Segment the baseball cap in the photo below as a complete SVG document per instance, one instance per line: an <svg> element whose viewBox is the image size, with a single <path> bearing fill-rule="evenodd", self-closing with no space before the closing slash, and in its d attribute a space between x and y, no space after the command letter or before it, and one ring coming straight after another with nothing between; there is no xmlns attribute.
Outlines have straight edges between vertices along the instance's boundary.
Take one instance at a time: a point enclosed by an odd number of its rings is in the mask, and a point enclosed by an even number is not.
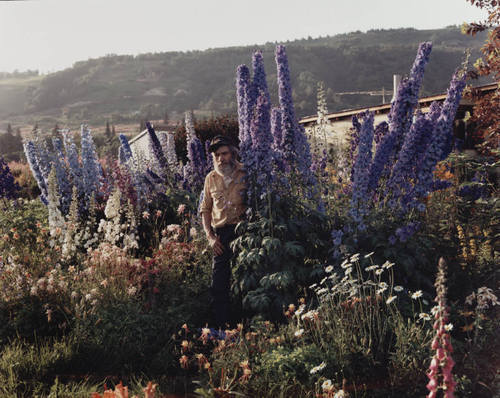
<svg viewBox="0 0 500 398"><path fill-rule="evenodd" d="M220 135L217 135L212 139L208 148L209 152L214 152L219 148L223 146L230 146L234 145L230 139L228 137Z"/></svg>

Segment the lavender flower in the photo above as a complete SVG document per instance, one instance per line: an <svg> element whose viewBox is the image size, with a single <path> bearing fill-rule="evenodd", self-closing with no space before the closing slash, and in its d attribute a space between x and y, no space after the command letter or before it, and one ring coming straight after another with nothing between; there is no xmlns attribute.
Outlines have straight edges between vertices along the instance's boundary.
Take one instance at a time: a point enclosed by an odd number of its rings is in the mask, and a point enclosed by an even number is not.
<svg viewBox="0 0 500 398"><path fill-rule="evenodd" d="M290 75L286 53L284 45L277 45L275 55L277 67L278 86L279 96L279 102L282 115L282 136L284 160L288 171L297 163L296 132L296 121L293 103L290 79Z"/></svg>
<svg viewBox="0 0 500 398"><path fill-rule="evenodd" d="M91 134L89 129L84 124L81 127L82 175L84 186L86 199L89 200L93 193L96 194L103 184L103 175Z"/></svg>
<svg viewBox="0 0 500 398"><path fill-rule="evenodd" d="M263 57L261 51L257 51L253 54L252 61L253 74L252 87L257 102L258 97L263 94L266 98L267 101L270 105L270 97L266 79L266 73L265 73Z"/></svg>
<svg viewBox="0 0 500 398"><path fill-rule="evenodd" d="M187 152L188 162L184 167L183 171L184 177L183 187L194 192L198 192L203 188L204 180L207 168L207 163L204 148L200 140L197 138L191 116L188 112L186 115Z"/></svg>
<svg viewBox="0 0 500 398"><path fill-rule="evenodd" d="M16 183L14 177L12 174L8 165L2 157L0 160L0 198L11 199L15 199L20 188L17 182Z"/></svg>
<svg viewBox="0 0 500 398"><path fill-rule="evenodd" d="M275 55L277 69L279 100L282 117L281 123L282 127L282 143L283 159L286 171L290 171L295 174L300 185L305 191L305 196L309 199L313 199L317 200L319 208L323 207L321 200L318 196L319 192L315 175L310 170L312 160L310 148L303 126L298 124L296 119L294 110L287 55L284 46L277 45Z"/></svg>
<svg viewBox="0 0 500 398"><path fill-rule="evenodd" d="M456 111L461 98L462 92L465 86L466 74L458 72L454 74L447 92L447 96L443 104L439 117L436 122L431 135L432 137L431 141L427 148L426 152L418 166L417 181L415 188L415 196L424 196L430 191L433 181L433 170L438 161L442 159L443 154L449 151L450 140L449 138L452 133L452 126Z"/></svg>
<svg viewBox="0 0 500 398"><path fill-rule="evenodd" d="M168 181L168 177L169 169L167 160L164 154L159 140L155 132L155 131L150 122L146 122L146 127L148 132L150 145L154 156L158 164L161 175L165 181Z"/></svg>
<svg viewBox="0 0 500 398"><path fill-rule="evenodd" d="M265 91L260 91L257 101L253 119L251 123L250 132L253 144L251 156L247 158L247 162L245 166L250 181L255 182L255 186L248 189L249 195L249 199L252 200L252 195L255 199L259 199L256 195L262 196L272 192L271 185L273 181L273 154L272 147L273 139L270 127L270 105ZM254 193L251 189L255 189Z"/></svg>
<svg viewBox="0 0 500 398"><path fill-rule="evenodd" d="M131 149L128 140L124 134L119 134L119 139L121 144L120 148L123 158L123 162L122 162L120 158L121 163L124 163L126 164L129 160L133 158L132 150Z"/></svg>
<svg viewBox="0 0 500 398"><path fill-rule="evenodd" d="M409 78L403 79L398 88L396 99L392 104L388 119L389 128L387 133L381 140L377 147L370 173L369 189L373 191L377 188L381 176L384 170L388 170L400 149L405 136L409 130L412 120L414 110L418 102L418 95L424 73L425 65L427 64L432 47L430 42L420 44L417 56L412 67Z"/></svg>
<svg viewBox="0 0 500 398"><path fill-rule="evenodd" d="M359 137L359 143L357 155L353 168L352 196L350 202L350 209L349 213L354 221L357 225L358 229L362 231L366 229L363 219L367 212L368 207L369 177L369 172L372 159L372 150L371 152L374 131L373 124L374 117L373 113L367 111L362 115L363 119L361 126Z"/></svg>
<svg viewBox="0 0 500 398"><path fill-rule="evenodd" d="M206 173L207 173L213 169L213 158L209 150L210 145L210 141L206 140L208 141L205 141L205 154L207 161L207 168Z"/></svg>

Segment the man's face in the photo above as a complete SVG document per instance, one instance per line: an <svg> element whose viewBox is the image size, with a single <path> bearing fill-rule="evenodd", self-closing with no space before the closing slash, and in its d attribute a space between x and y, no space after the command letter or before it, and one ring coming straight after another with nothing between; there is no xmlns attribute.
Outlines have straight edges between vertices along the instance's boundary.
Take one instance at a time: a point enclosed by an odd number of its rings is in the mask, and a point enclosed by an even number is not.
<svg viewBox="0 0 500 398"><path fill-rule="evenodd" d="M221 146L215 152L214 150L213 154L214 161L218 167L224 167L232 164L232 154L230 150L229 146Z"/></svg>

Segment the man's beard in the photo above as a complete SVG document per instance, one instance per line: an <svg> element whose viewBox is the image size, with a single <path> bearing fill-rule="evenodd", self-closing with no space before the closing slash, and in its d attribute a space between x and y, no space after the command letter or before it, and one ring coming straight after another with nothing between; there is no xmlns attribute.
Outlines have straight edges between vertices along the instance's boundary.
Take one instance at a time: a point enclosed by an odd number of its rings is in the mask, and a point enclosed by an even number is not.
<svg viewBox="0 0 500 398"><path fill-rule="evenodd" d="M215 161L214 164L214 168L217 173L222 176L226 177L231 176L235 168L235 161L231 161L227 164L219 166Z"/></svg>

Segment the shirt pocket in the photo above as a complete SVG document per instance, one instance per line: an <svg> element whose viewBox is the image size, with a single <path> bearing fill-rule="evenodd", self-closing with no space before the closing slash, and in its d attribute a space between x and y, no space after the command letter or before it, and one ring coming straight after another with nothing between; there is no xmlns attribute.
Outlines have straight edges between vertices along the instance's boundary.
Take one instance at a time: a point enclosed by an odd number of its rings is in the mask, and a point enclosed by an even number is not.
<svg viewBox="0 0 500 398"><path fill-rule="evenodd" d="M218 190L212 190L210 193L213 200L214 206L217 210L221 210L225 207L225 203L224 194L222 191Z"/></svg>

